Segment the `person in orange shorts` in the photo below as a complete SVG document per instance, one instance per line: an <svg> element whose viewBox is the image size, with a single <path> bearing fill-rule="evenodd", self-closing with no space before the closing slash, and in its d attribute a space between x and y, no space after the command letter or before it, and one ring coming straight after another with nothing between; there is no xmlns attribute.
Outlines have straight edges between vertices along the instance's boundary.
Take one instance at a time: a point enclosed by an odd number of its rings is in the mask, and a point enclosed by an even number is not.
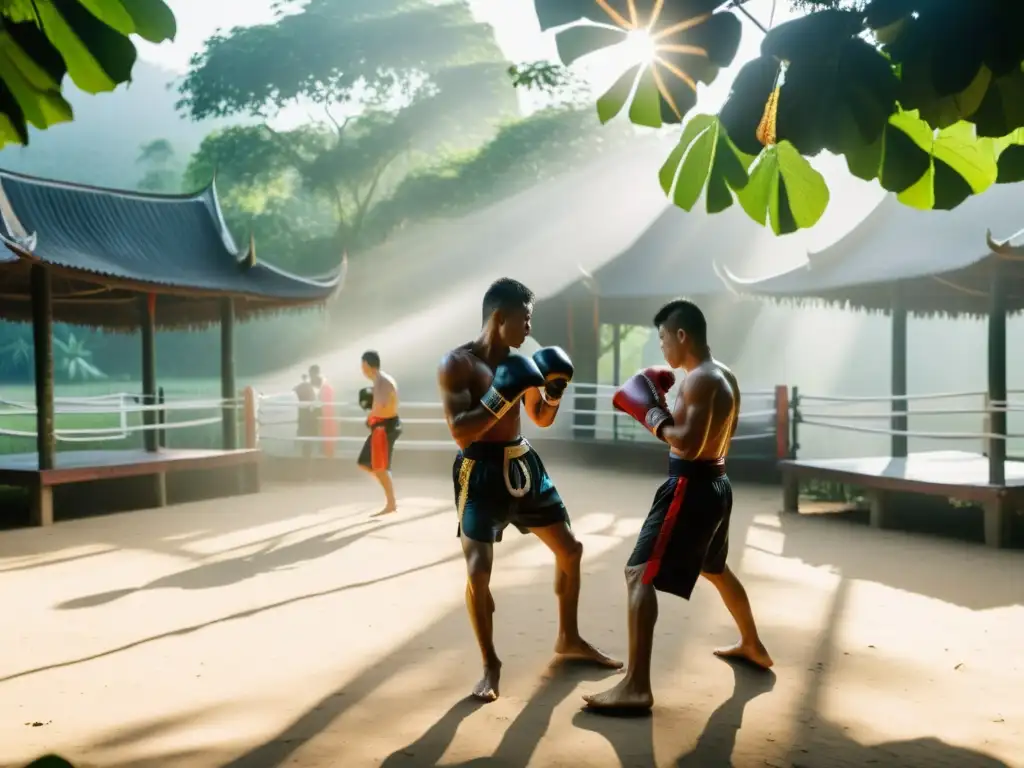
<svg viewBox="0 0 1024 768"><path fill-rule="evenodd" d="M360 467L375 476L385 492L385 507L372 516L377 517L397 512L397 503L395 498L391 470L395 443L403 430L398 414L399 399L397 385L393 377L381 370L381 361L378 352L370 350L363 353L361 361L363 375L372 382L372 402L367 419L370 434L367 438L357 460Z"/></svg>

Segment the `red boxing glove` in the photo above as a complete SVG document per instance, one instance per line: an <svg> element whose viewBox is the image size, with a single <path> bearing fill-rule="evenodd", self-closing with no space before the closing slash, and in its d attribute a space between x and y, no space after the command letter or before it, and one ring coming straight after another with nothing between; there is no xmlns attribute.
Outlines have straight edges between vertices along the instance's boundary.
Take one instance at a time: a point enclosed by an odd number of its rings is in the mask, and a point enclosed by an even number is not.
<svg viewBox="0 0 1024 768"><path fill-rule="evenodd" d="M665 405L664 395L675 385L676 377L672 369L665 367L649 367L640 372L651 381L659 391L661 395L661 403Z"/></svg>
<svg viewBox="0 0 1024 768"><path fill-rule="evenodd" d="M631 416L660 438L660 430L674 422L665 402L665 393L675 381L675 377L670 369L648 369L631 377L617 390L612 399L613 407Z"/></svg>

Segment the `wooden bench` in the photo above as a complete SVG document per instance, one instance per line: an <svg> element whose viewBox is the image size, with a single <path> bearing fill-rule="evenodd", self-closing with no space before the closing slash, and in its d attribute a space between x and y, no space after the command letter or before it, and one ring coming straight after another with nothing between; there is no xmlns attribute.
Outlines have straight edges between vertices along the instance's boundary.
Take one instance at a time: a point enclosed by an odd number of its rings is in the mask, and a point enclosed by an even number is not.
<svg viewBox="0 0 1024 768"><path fill-rule="evenodd" d="M869 495L871 526L881 528L891 527L892 506L890 502L893 494L917 494L976 503L984 509L984 535L986 544L996 547L1008 547L1012 537L1013 519L1018 510L1024 509L1024 461L1009 461L1005 463L1006 484L996 486L988 483L988 460L984 455L960 451L936 451L912 454L904 459L886 456L823 460L783 460L779 465L783 480L783 507L786 512L799 512L799 488L801 480L825 480L863 488Z"/></svg>
<svg viewBox="0 0 1024 768"><path fill-rule="evenodd" d="M261 452L257 449L214 450L161 449L155 452L140 450L101 450L60 452L56 456L56 467L40 471L36 454L16 454L0 456L0 484L30 489L31 496L31 524L38 526L51 525L54 519L53 491L56 486L124 478L147 477L153 478L150 506L163 506L167 504L166 479L169 473L199 470L239 469L231 486L232 493L249 493L259 491L259 465Z"/></svg>

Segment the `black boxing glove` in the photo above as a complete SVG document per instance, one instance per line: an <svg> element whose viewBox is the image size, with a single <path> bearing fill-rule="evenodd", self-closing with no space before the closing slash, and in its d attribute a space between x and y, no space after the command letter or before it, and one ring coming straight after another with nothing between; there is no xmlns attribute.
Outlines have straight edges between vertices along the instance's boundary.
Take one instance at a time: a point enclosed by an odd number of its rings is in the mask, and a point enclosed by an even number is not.
<svg viewBox="0 0 1024 768"><path fill-rule="evenodd" d="M366 411L371 410L373 405L373 395L372 388L368 387L359 390L358 395L358 400L360 408Z"/></svg>
<svg viewBox="0 0 1024 768"><path fill-rule="evenodd" d="M481 405L485 408L497 419L502 418L515 403L531 388L544 386L545 380L536 364L529 358L516 354L511 354L496 367L491 386L481 399Z"/></svg>
<svg viewBox="0 0 1024 768"><path fill-rule="evenodd" d="M573 364L565 351L558 346L541 348L533 355L533 359L545 380L545 387L541 390L544 401L550 405L556 405L564 393L566 388L573 378L574 370Z"/></svg>

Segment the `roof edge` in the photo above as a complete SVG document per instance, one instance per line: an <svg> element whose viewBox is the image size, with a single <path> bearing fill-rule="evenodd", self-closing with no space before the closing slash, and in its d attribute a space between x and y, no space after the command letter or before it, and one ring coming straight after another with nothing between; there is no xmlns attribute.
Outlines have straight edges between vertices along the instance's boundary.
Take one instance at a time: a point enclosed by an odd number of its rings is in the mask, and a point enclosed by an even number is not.
<svg viewBox="0 0 1024 768"><path fill-rule="evenodd" d="M146 192L113 187L107 187L47 178L13 171L0 167L0 179L7 177L43 186L63 188L94 193L115 195L123 197L149 201L188 201L202 198L207 188L195 192L181 193L166 193Z"/></svg>

